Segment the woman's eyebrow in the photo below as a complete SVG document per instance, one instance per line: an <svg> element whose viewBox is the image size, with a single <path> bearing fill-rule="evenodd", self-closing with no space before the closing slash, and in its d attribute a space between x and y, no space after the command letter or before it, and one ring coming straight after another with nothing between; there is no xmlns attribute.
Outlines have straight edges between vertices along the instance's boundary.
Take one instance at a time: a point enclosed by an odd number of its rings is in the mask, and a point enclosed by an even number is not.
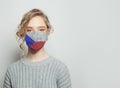
<svg viewBox="0 0 120 88"><path fill-rule="evenodd" d="M25 28L33 28L29 26L28 26Z"/></svg>
<svg viewBox="0 0 120 88"><path fill-rule="evenodd" d="M38 28L47 28L44 26L38 26ZM29 26L28 26L25 28L34 28Z"/></svg>
<svg viewBox="0 0 120 88"><path fill-rule="evenodd" d="M45 26L40 26L37 28L45 28Z"/></svg>

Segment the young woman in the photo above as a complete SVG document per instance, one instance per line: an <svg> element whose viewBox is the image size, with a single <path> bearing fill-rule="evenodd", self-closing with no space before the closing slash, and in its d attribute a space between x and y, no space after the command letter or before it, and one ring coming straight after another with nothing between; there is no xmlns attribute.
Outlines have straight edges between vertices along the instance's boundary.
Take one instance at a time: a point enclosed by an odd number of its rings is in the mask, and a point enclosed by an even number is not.
<svg viewBox="0 0 120 88"><path fill-rule="evenodd" d="M25 14L18 27L17 35L22 41L21 45L20 43L20 48L24 50L23 44L25 40L27 47L28 45L28 51L27 55L26 55L19 60L11 64L7 69L4 80L3 88L72 88L71 85L71 80L68 67L61 61L50 55L45 51L44 46L48 39L48 37L50 34L51 29L51 25L47 16L41 10L37 9L33 9L31 10Z"/></svg>

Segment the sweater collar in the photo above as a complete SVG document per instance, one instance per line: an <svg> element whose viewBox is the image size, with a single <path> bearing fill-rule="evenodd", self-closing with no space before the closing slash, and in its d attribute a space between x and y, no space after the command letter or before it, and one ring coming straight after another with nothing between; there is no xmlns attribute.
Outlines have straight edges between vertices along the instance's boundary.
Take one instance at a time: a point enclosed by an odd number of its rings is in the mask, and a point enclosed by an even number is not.
<svg viewBox="0 0 120 88"><path fill-rule="evenodd" d="M52 57L53 56L48 56L48 57L40 61L34 61L36 62L30 61L30 60L26 58L26 56L22 57L24 58L21 58L22 63L26 64L24 65L34 66L32 67L36 66L40 66L47 63L51 61Z"/></svg>

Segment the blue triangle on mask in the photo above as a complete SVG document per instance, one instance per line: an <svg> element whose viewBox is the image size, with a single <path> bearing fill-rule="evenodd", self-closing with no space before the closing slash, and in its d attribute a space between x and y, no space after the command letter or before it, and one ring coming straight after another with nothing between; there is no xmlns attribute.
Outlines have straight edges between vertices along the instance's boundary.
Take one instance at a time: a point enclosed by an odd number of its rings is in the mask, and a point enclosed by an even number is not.
<svg viewBox="0 0 120 88"><path fill-rule="evenodd" d="M32 39L27 35L25 37L26 44L30 47L35 41Z"/></svg>

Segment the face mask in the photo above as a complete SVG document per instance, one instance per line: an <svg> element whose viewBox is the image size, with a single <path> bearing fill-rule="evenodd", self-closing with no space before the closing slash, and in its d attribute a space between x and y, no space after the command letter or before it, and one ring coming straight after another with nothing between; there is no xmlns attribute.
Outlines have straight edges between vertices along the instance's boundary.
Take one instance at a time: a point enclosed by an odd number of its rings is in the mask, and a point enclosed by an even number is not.
<svg viewBox="0 0 120 88"><path fill-rule="evenodd" d="M33 32L28 32L25 37L25 40L27 45L33 52L37 52L38 51L43 47L45 43L48 39L48 36L46 32L41 31L35 32L37 31L31 31Z"/></svg>

